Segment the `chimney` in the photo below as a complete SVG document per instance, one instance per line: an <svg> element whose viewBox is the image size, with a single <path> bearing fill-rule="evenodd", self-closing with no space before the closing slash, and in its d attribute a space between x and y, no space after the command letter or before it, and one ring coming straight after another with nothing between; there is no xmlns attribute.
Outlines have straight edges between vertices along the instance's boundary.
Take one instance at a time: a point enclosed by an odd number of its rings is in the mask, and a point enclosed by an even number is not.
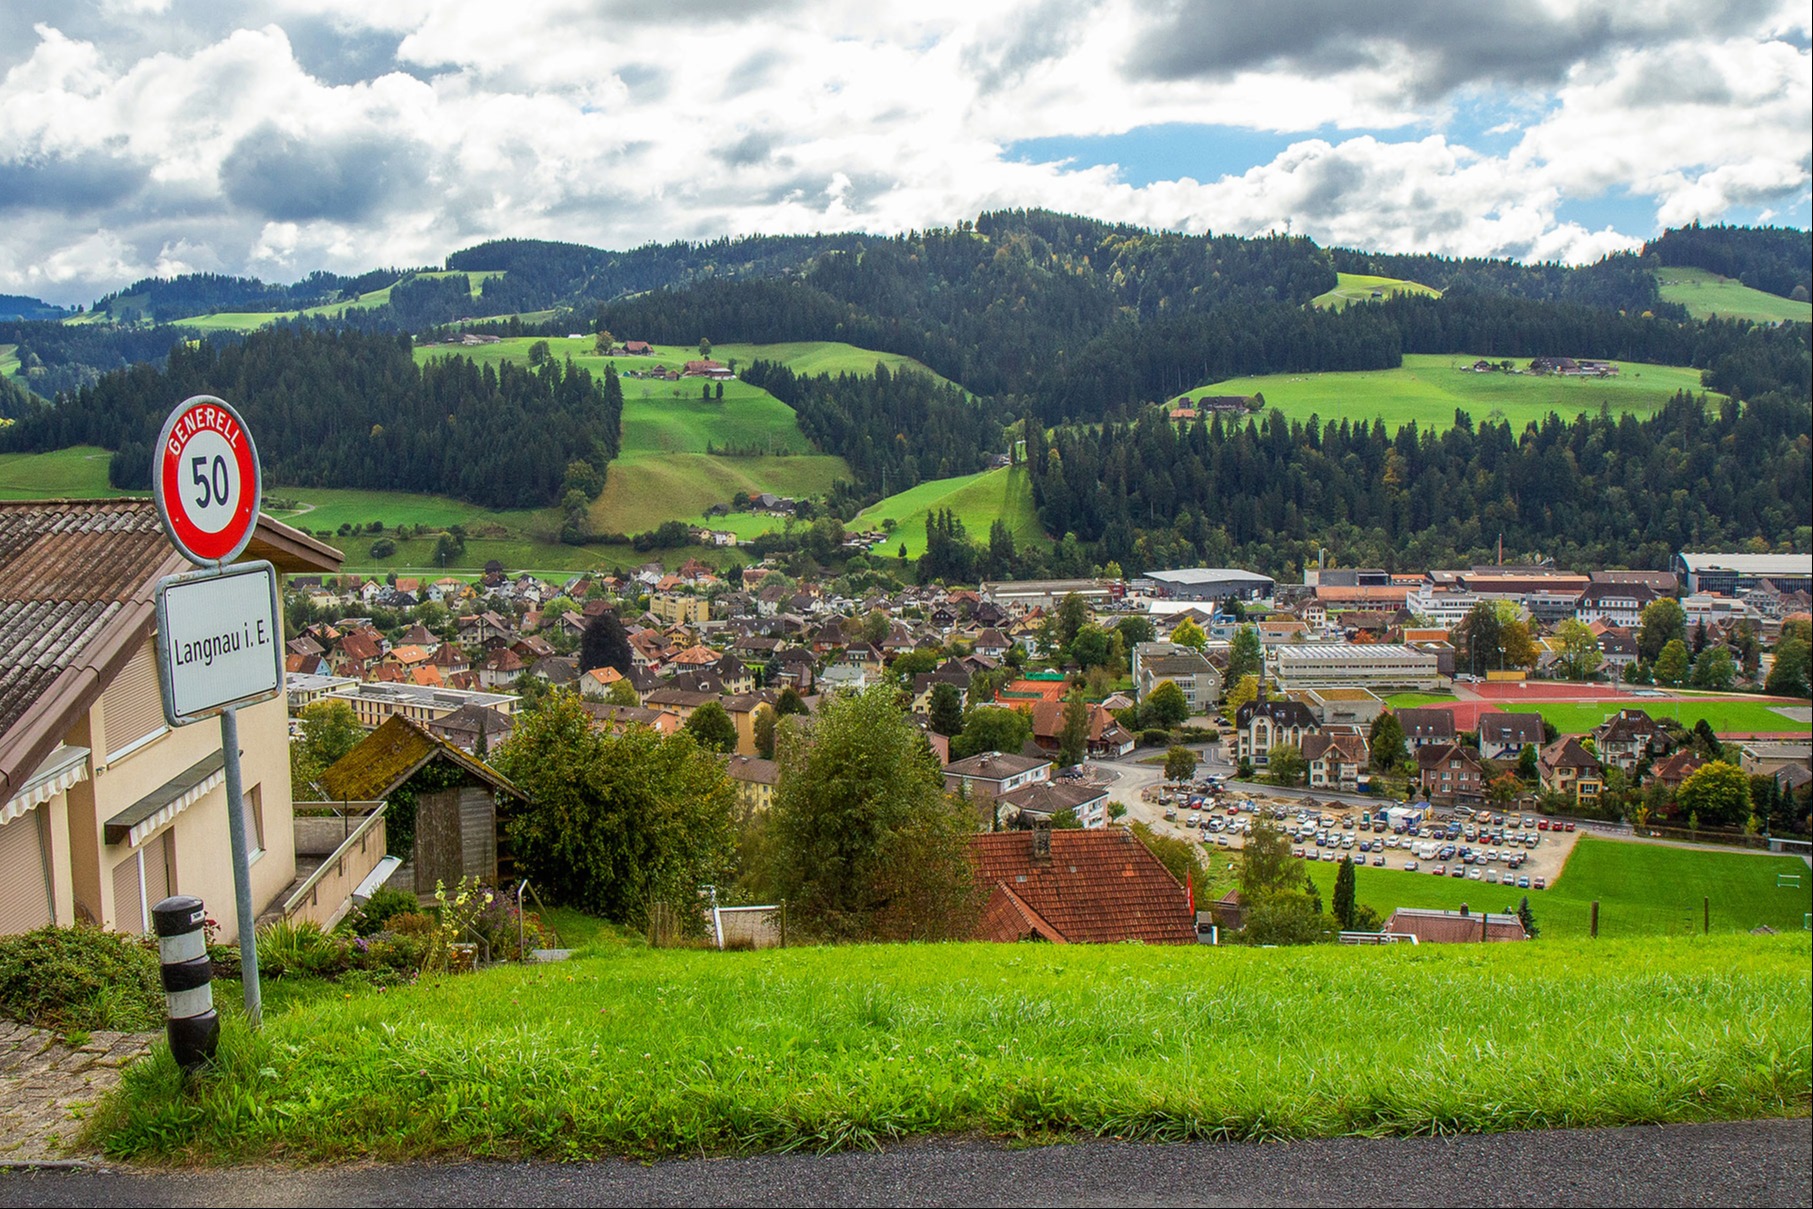
<svg viewBox="0 0 1813 1209"><path fill-rule="evenodd" d="M1035 823L1032 829L1033 844L1032 849L1033 860L1037 863L1048 864L1051 858L1051 828L1049 824Z"/></svg>

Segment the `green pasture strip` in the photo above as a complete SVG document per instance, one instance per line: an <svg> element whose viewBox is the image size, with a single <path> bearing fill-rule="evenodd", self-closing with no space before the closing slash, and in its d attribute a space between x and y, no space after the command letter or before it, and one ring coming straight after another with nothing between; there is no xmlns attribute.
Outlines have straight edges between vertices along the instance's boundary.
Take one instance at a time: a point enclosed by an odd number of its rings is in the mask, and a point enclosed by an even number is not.
<svg viewBox="0 0 1813 1209"><path fill-rule="evenodd" d="M1704 269L1671 267L1655 270L1659 291L1664 300L1684 305L1694 317L1703 319L1715 316L1733 319L1749 319L1762 322L1792 321L1803 323L1813 322L1813 303L1792 300L1757 290Z"/></svg>
<svg viewBox="0 0 1813 1209"><path fill-rule="evenodd" d="M148 493L122 491L112 488L108 482L109 451L97 447L77 446L49 452L0 454L0 499L101 498Z"/></svg>
<svg viewBox="0 0 1813 1209"><path fill-rule="evenodd" d="M1338 282L1336 287L1312 299L1311 306L1339 309L1351 303L1372 300L1375 292L1382 297L1405 294L1440 297L1441 291L1418 282L1382 276L1342 273L1337 273Z"/></svg>
<svg viewBox="0 0 1813 1209"><path fill-rule="evenodd" d="M1700 394L1703 389L1697 369L1618 361L1618 377L1595 379L1526 374L1475 373L1467 368L1485 354L1406 354L1401 367L1387 370L1263 375L1201 385L1186 394L1265 395L1267 408L1301 421L1314 414L1324 421L1339 419L1370 422L1377 416L1391 429L1412 421L1426 428L1445 429L1452 425L1456 409L1468 412L1476 422L1503 418L1519 431L1527 422L1541 422L1551 411L1567 417L1609 406L1613 412L1647 415L1660 408L1678 389ZM1518 358L1513 363L1522 371L1530 359Z"/></svg>
<svg viewBox="0 0 1813 1209"><path fill-rule="evenodd" d="M1806 862L1796 857L1741 851L1710 851L1580 835L1561 874L1542 892L1430 874L1428 860L1417 873L1403 870L1407 852L1389 848L1387 868L1356 868L1356 900L1386 916L1399 906L1455 910L1465 903L1474 911L1503 911L1527 895L1544 940L1577 940L1589 936L1592 901L1601 903L1600 936L1604 939L1697 935L1703 927L1703 898L1711 898L1711 927L1715 933L1746 933L1763 924L1782 932L1802 932L1804 914L1813 907L1813 883ZM1329 902L1339 862L1314 862L1308 869ZM1799 874L1799 888L1776 885L1780 873Z"/></svg>
<svg viewBox="0 0 1813 1209"><path fill-rule="evenodd" d="M977 1133L1006 1139L1090 1135L1154 1141L1430 1134L1800 1115L1809 1099L1809 942L1798 935L1500 945L1268 950L1196 947L994 945L862 946L735 953L617 948L557 966L503 968L391 990L319 995L268 1015L259 1036L229 1019L218 1069L186 1086L162 1046L101 1105L89 1134L113 1158L199 1162L391 1160L448 1156L588 1158L770 1150L867 1148L912 1136Z"/></svg>
<svg viewBox="0 0 1813 1209"><path fill-rule="evenodd" d="M1458 699L1451 693L1404 692L1390 695L1385 698L1387 705L1393 710L1434 705L1454 705Z"/></svg>
<svg viewBox="0 0 1813 1209"><path fill-rule="evenodd" d="M969 475L928 481L877 502L850 521L849 529L880 529L889 518L896 524L882 550L892 556L904 542L910 558L923 554L926 521L931 512L949 509L965 526L971 540L986 543L994 519L1005 521L1018 546L1051 544L1039 522L1032 499L1030 479L1024 467L1006 467Z"/></svg>

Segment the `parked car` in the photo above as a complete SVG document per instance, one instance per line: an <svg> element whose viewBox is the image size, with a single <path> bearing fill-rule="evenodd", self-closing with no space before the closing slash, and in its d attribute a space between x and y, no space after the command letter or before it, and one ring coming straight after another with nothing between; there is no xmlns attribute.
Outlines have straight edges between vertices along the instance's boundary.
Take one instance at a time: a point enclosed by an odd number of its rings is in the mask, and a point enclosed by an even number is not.
<svg viewBox="0 0 1813 1209"><path fill-rule="evenodd" d="M1404 863L1404 867L1405 871L1416 872L1419 867L1417 860L1409 860Z"/></svg>
<svg viewBox="0 0 1813 1209"><path fill-rule="evenodd" d="M1372 864L1375 867L1384 867L1386 864L1386 858L1382 855L1378 855L1374 857Z"/></svg>
<svg viewBox="0 0 1813 1209"><path fill-rule="evenodd" d="M1538 876L1533 881L1533 888L1537 890L1542 890L1546 889L1546 878Z"/></svg>

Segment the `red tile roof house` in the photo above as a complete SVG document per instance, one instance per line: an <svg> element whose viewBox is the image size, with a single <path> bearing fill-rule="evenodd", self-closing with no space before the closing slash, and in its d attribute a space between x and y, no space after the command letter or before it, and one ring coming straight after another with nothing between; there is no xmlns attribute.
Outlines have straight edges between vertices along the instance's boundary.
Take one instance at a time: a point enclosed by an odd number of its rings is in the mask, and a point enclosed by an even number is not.
<svg viewBox="0 0 1813 1209"><path fill-rule="evenodd" d="M970 840L977 888L987 896L975 935L978 940L1001 942L1039 940L1055 943L1116 943L1133 940L1154 944L1195 944L1196 936L1186 890L1142 843L1123 827L1094 830L1054 830L1041 827L1034 830L980 834Z"/></svg>
<svg viewBox="0 0 1813 1209"><path fill-rule="evenodd" d="M1415 753L1419 772L1419 784L1432 802L1453 803L1459 802L1474 803L1482 800L1483 768L1478 758L1471 750L1456 744L1441 744L1417 749Z"/></svg>

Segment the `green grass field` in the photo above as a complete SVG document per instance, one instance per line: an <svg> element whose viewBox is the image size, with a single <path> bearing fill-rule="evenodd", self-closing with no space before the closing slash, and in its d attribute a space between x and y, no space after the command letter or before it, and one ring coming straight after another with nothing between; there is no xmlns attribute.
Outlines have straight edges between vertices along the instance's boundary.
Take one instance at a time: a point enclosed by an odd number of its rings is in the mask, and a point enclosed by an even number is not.
<svg viewBox="0 0 1813 1209"><path fill-rule="evenodd" d="M1451 426L1456 409L1468 411L1476 421L1505 419L1518 431L1528 422L1539 422L1552 411L1568 417L1608 405L1613 411L1646 415L1656 410L1678 390L1702 392L1699 370L1619 361L1620 376L1598 380L1498 373L1475 374L1463 368L1478 359L1474 354L1436 355L1410 354L1398 369L1314 374L1284 374L1239 378L1197 387L1188 394L1264 394L1268 408L1300 421L1316 414L1324 421L1341 418L1369 421L1379 416L1390 430L1413 420L1425 428L1444 429Z"/></svg>
<svg viewBox="0 0 1813 1209"><path fill-rule="evenodd" d="M1745 933L1762 924L1792 934L1802 932L1804 913L1813 909L1813 878L1801 858L1741 851L1719 852L1584 836L1580 836L1561 874L1545 891L1526 890L1393 868L1356 868L1356 898L1385 917L1399 906L1455 910L1464 902L1476 911L1501 911L1527 894L1544 941L1580 939L1590 935L1590 903L1600 901L1600 938L1691 936L1702 931L1702 897L1711 897L1711 927L1717 933ZM1329 902L1339 864L1318 862L1307 867ZM1776 886L1777 873L1799 874L1799 889Z"/></svg>
<svg viewBox="0 0 1813 1209"><path fill-rule="evenodd" d="M109 452L96 447L79 446L40 454L0 454L0 499L97 498L134 494L113 489L108 483Z"/></svg>
<svg viewBox="0 0 1813 1209"><path fill-rule="evenodd" d="M1458 699L1451 693L1434 693L1406 692L1391 695L1385 698L1387 705L1394 710L1409 708L1415 708L1432 705L1451 705Z"/></svg>
<svg viewBox="0 0 1813 1209"><path fill-rule="evenodd" d="M1417 282L1381 276L1339 273L1337 287L1312 299L1311 306L1340 309L1351 303L1371 300L1375 292L1384 297L1403 293L1439 297L1441 291Z"/></svg>
<svg viewBox="0 0 1813 1209"><path fill-rule="evenodd" d="M215 987L226 1025L218 1067L186 1085L161 1043L94 1112L87 1137L115 1159L233 1163L539 1156L567 1160L771 1150L868 1148L917 1136L958 1134L1044 1141L1087 1135L1151 1141L1433 1134L1803 1115L1809 1106L1808 939L1798 934L1505 945L1289 949L1012 945L845 946L733 953L598 946L559 966L507 967L390 989L273 993L260 1035L242 1027L231 983Z"/></svg>
<svg viewBox="0 0 1813 1209"><path fill-rule="evenodd" d="M199 331L252 331L281 319L302 316L336 318L353 309L369 309L388 303L392 287L387 286L361 295L355 299L287 312L220 312L175 320L176 324ZM478 297L483 280L502 275L502 271L473 271L461 274L452 272L430 272L415 274L424 278L439 278L462 275L468 279L471 297Z"/></svg>
<svg viewBox="0 0 1813 1209"><path fill-rule="evenodd" d="M1766 322L1786 320L1804 323L1813 322L1813 304L1794 301L1748 287L1735 280L1721 277L1707 270L1693 268L1672 267L1655 270L1662 299L1684 305L1695 318L1707 318L1716 315L1726 318L1744 318Z"/></svg>
<svg viewBox="0 0 1813 1209"><path fill-rule="evenodd" d="M1620 708L1635 706L1657 718L1674 718L1690 729L1704 719L1716 734L1745 734L1808 731L1808 725L1776 711L1779 707L1792 708L1792 702L1768 702L1736 697L1672 698L1640 698L1633 701L1500 703L1508 708L1515 703L1520 710L1539 713L1562 734L1588 733Z"/></svg>
<svg viewBox="0 0 1813 1209"><path fill-rule="evenodd" d="M1032 499L1030 479L1024 467L1008 467L948 479L932 480L886 498L860 513L848 526L853 529L883 528L889 519L895 523L884 551L893 556L904 543L911 558L923 553L926 519L933 510L949 509L962 520L972 541L986 542L993 521L998 518L1006 522L1018 546L1050 544L1040 525Z"/></svg>
<svg viewBox="0 0 1813 1209"><path fill-rule="evenodd" d="M0 344L0 377L16 377L21 364L16 354L17 345L13 344Z"/></svg>

